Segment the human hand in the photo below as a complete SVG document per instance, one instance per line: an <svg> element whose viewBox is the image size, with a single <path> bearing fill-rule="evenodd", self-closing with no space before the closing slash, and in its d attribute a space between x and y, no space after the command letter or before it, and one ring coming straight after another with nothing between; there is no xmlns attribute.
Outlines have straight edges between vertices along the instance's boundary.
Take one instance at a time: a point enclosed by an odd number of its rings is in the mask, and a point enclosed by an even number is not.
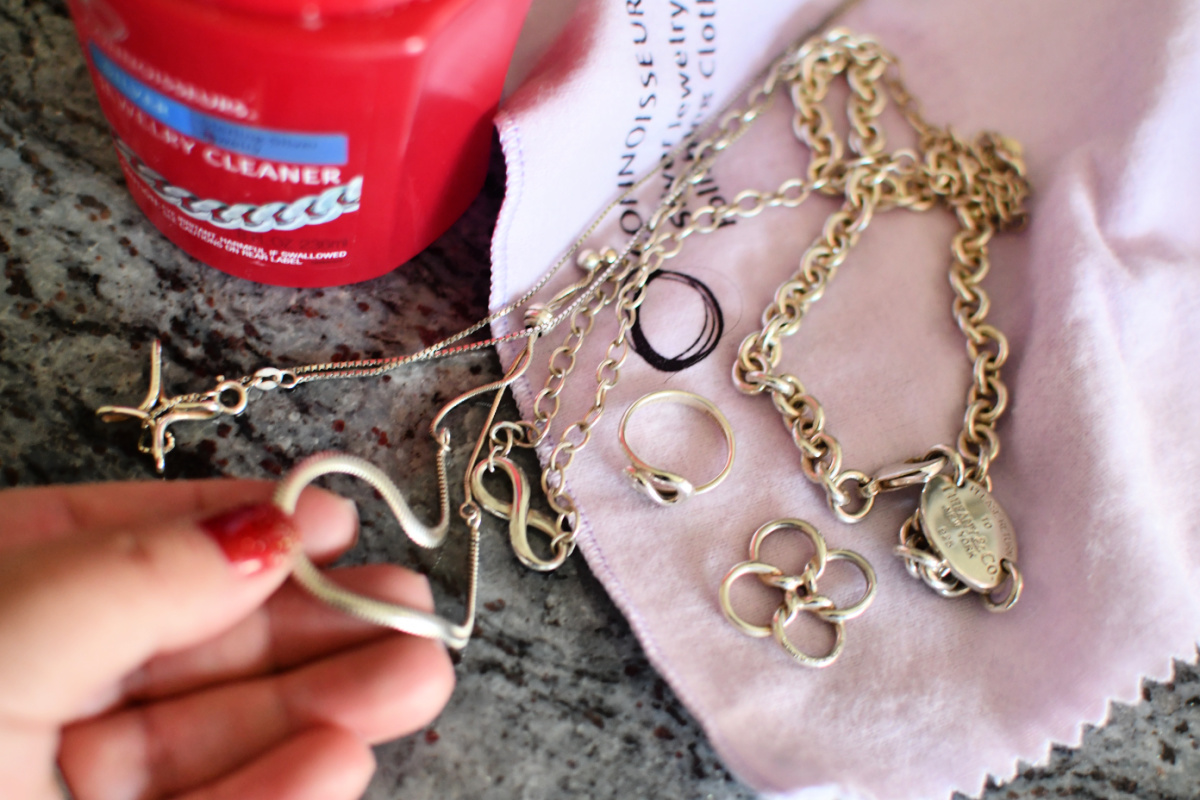
<svg viewBox="0 0 1200 800"><path fill-rule="evenodd" d="M61 797L54 778L55 757L76 800L145 800L175 796L192 800L332 800L360 797L375 767L369 744L409 734L429 723L443 708L455 683L451 662L440 644L359 622L313 600L288 578L288 550L298 540L315 563L328 562L353 543L358 519L350 504L322 490L306 490L291 521L267 505L273 485L247 481L196 481L14 489L0 492L0 781L5 799L44 800ZM372 565L331 571L330 577L357 591L430 611L433 599L424 577L394 566Z"/></svg>

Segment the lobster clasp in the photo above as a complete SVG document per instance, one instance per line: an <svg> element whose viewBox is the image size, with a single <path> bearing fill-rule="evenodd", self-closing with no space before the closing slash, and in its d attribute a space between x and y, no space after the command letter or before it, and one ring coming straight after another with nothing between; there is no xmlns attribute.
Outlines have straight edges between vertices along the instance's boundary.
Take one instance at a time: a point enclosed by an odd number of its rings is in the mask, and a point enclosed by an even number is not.
<svg viewBox="0 0 1200 800"><path fill-rule="evenodd" d="M936 476L950 471L955 483L961 485L966 476L966 466L961 455L953 449L944 445L937 445L920 457L912 459L880 469L870 483L875 493L898 491L912 487L923 487L932 481Z"/></svg>

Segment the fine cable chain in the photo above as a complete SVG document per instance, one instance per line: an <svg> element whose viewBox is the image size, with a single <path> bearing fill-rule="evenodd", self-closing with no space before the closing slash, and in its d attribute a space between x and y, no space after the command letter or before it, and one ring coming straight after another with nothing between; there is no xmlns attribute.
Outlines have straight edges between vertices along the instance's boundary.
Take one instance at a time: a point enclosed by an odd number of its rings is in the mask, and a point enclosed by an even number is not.
<svg viewBox="0 0 1200 800"><path fill-rule="evenodd" d="M153 455L158 473L165 471L165 457L174 447L174 434L167 429L176 422L214 419L220 416L241 414L248 406L250 389L269 391L279 388L290 390L303 383L326 380L379 377L407 365L476 351L519 339L531 340L551 330L587 300L594 288L590 284L592 274L561 292L546 307L549 311L571 299L569 306L555 316L548 312L539 315L534 324L501 336L464 344L458 342L511 313L525 304L552 278L613 209L664 168L666 161L661 163L615 198L540 279L518 299L458 332L415 353L390 358L318 363L287 369L265 367L233 380L217 375L215 387L208 391L169 396L162 385L161 370L162 343L156 339L152 344L149 392L138 407L110 405L98 407L95 413L107 422L134 419L141 420L142 432L138 445L139 451ZM634 246L640 230L630 240L627 250Z"/></svg>

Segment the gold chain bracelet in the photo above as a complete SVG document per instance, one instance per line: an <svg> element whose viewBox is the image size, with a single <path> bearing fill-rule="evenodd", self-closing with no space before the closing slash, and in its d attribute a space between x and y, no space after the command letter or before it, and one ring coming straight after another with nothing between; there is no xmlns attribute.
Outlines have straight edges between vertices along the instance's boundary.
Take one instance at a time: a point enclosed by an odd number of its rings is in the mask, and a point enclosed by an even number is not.
<svg viewBox="0 0 1200 800"><path fill-rule="evenodd" d="M804 254L799 270L780 286L762 317L762 328L743 339L733 371L734 384L745 393L769 395L800 452L803 475L823 489L830 507L842 522L857 523L868 514L878 493L923 484L921 505L902 527L898 551L910 571L944 596L956 596L972 590L981 593L989 610L1007 610L1018 600L1022 583L1016 564L1016 540L1007 517L991 496L989 469L1000 449L995 425L1007 406L1008 393L999 373L1009 354L1005 335L985 321L991 303L981 284L989 269L988 242L997 231L1018 227L1026 221L1022 203L1029 190L1018 144L989 132L968 143L927 123L896 73L896 59L872 40L836 30L803 46L786 77L795 109L793 128L813 153L807 176L813 191L844 194L844 202ZM921 211L940 204L954 211L961 228L954 238L949 276L953 292L952 315L964 335L973 370L962 429L953 448L940 446L904 464L872 474L844 467L839 441L826 430L824 409L795 375L778 371L784 340L796 333L809 309L819 299L876 212L898 207ZM919 155L904 151L884 154L885 138L877 123L890 95L919 136ZM821 103L838 75L845 75L850 90L848 158ZM1007 580L1010 589L1001 601L991 597Z"/></svg>

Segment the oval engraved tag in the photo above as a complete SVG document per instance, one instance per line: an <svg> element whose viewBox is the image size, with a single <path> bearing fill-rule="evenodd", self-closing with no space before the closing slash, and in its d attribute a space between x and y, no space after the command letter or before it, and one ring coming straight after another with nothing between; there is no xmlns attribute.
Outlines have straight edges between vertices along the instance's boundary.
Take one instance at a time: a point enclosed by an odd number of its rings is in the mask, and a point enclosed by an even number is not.
<svg viewBox="0 0 1200 800"><path fill-rule="evenodd" d="M1002 508L982 486L967 480L961 487L946 475L937 475L925 485L921 495L920 508L921 520L925 535L936 554L943 558L953 575L976 592L989 592L999 586L1007 576L1000 562L1005 558L1015 563L1017 555L1016 537L1011 522Z"/></svg>

